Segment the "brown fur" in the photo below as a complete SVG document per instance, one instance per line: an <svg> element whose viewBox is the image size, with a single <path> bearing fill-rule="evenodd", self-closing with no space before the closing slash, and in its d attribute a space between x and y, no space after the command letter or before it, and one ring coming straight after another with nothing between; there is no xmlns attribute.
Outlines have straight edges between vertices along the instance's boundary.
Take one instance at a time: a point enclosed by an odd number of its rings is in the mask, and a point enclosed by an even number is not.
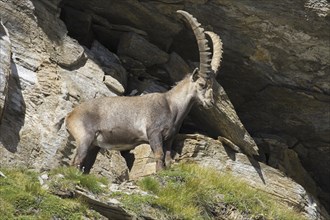
<svg viewBox="0 0 330 220"><path fill-rule="evenodd" d="M213 99L212 88L205 86L205 81L202 77L194 81L192 75L181 82L169 91L165 93L155 93L142 96L132 97L105 97L96 99L83 103L75 108L66 118L66 123L67 129L76 141L78 147L77 152L74 158L73 165L83 168L88 173L93 164L100 146L102 148L118 150L129 150L142 143L149 143L154 153L158 165L158 169L162 169L164 161L163 143L167 152L166 163L170 162L170 150L173 139L179 130L184 119L195 102L199 101L207 107L212 105Z"/></svg>

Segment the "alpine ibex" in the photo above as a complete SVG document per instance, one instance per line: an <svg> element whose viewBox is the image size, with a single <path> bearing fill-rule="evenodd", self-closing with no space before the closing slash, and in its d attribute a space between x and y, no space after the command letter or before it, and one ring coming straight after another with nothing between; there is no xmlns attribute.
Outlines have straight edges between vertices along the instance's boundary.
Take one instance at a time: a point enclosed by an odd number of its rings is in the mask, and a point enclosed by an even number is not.
<svg viewBox="0 0 330 220"><path fill-rule="evenodd" d="M214 32L204 32L209 36L213 43L213 52L212 61L209 57L211 54L206 37L202 28L195 18L187 12L179 10L177 12L184 16L191 26L198 43L200 62L200 66L170 90L164 93L154 93L141 96L129 97L107 97L99 98L83 103L78 106L67 116L66 121L67 129L76 141L77 145L77 151L73 161L73 166L78 166L86 172L87 174L95 161L97 154L101 148L123 151L132 149L138 145L144 143L149 143L155 156L157 170L161 169L171 161L170 153L173 140L180 128L184 119L195 102L199 102L206 108L212 107L213 103L213 92L212 87L215 73L219 66L222 54L222 44L220 38ZM164 150L167 152L164 156Z"/></svg>

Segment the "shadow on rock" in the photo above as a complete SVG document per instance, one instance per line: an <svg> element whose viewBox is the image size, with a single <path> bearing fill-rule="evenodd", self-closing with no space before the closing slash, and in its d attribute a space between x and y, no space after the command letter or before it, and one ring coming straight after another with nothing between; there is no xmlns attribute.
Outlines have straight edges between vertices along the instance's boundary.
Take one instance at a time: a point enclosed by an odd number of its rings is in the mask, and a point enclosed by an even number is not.
<svg viewBox="0 0 330 220"><path fill-rule="evenodd" d="M8 95L5 106L2 119L0 126L0 141L7 150L13 153L17 152L17 147L20 140L20 131L24 124L26 107L24 99L22 94L22 90L20 82L16 65L12 62L11 70L11 74L9 78L8 87Z"/></svg>

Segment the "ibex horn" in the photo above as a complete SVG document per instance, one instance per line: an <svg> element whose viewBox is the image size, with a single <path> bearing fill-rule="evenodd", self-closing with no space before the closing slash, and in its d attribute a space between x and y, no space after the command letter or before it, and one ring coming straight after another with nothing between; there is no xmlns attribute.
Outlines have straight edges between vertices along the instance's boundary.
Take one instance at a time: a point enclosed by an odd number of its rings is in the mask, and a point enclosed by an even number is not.
<svg viewBox="0 0 330 220"><path fill-rule="evenodd" d="M177 13L179 13L183 15L187 20L191 26L195 36L198 44L200 61L199 75L204 78L209 78L211 70L210 69L210 65L211 59L210 61L209 55L211 55L210 49L208 46L208 42L206 38L204 33L204 29L200 27L200 22L199 24L196 18L195 18L187 12L182 10L178 10Z"/></svg>
<svg viewBox="0 0 330 220"><path fill-rule="evenodd" d="M204 32L211 38L213 46L213 52L211 64L211 68L216 76L217 75L217 71L220 65L221 59L222 61L223 46L222 42L219 36L213 32L209 31Z"/></svg>

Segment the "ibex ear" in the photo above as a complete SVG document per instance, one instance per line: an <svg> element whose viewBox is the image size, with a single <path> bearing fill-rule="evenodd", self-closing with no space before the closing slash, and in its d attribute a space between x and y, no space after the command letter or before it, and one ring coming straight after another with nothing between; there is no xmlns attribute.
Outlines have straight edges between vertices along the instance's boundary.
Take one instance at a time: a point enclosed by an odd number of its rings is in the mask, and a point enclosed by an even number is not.
<svg viewBox="0 0 330 220"><path fill-rule="evenodd" d="M192 74L192 77L191 78L193 82L197 81L197 80L199 77L198 72L198 68L195 68L195 69Z"/></svg>

